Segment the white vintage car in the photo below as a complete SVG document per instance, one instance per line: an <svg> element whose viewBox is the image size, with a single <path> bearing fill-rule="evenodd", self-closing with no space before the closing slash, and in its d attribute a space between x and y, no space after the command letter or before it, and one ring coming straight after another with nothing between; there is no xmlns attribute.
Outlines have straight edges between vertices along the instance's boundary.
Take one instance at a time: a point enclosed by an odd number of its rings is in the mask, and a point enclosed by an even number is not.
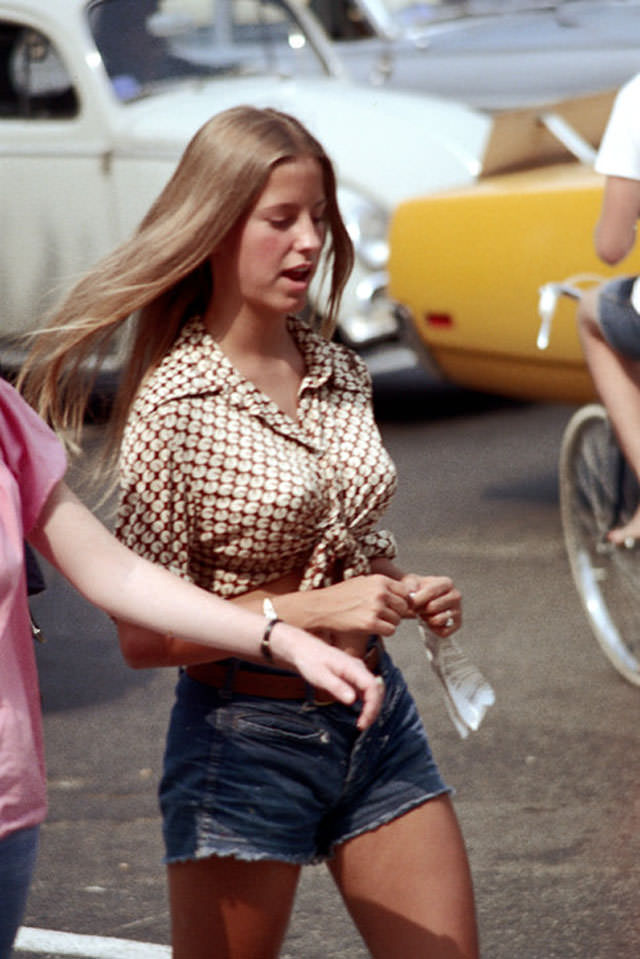
<svg viewBox="0 0 640 959"><path fill-rule="evenodd" d="M640 0L445 0L307 0L353 80L457 99L481 109L503 110L556 101L617 87L640 70Z"/></svg>
<svg viewBox="0 0 640 959"><path fill-rule="evenodd" d="M455 98L482 109L510 109L564 99L615 87L640 70L640 2L634 0L441 0L308 0L353 80Z"/></svg>
<svg viewBox="0 0 640 959"><path fill-rule="evenodd" d="M331 55L295 0L0 0L0 211L4 237L0 249L0 347L5 368L21 359L8 338L37 326L45 309L87 266L131 232L167 180L192 133L213 114L237 103L272 106L295 114L315 132L334 159L338 173L341 207L357 250L357 265L345 296L338 334L365 352L373 369L378 362L404 363L406 354L380 351L380 342L395 337L396 321L386 293L387 227L391 211L402 198L472 181L477 171L490 125L489 118L465 107L422 97L356 87L339 77Z"/></svg>

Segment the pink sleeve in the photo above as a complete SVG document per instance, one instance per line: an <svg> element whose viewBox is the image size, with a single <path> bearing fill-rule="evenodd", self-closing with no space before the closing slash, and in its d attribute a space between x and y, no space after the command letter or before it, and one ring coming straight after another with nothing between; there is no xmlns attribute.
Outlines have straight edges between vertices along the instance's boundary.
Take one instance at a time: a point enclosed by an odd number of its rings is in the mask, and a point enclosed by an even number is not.
<svg viewBox="0 0 640 959"><path fill-rule="evenodd" d="M11 386L0 378L0 451L3 461L14 476L20 492L23 528L26 536L32 530L45 503L54 487L64 476L66 469L66 457L62 445L53 432Z"/></svg>

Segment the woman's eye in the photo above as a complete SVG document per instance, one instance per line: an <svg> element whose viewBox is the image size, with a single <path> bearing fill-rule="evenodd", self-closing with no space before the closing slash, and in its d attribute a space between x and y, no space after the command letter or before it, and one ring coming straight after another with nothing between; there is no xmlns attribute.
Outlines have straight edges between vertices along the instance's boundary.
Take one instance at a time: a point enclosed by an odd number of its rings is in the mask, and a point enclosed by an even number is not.
<svg viewBox="0 0 640 959"><path fill-rule="evenodd" d="M270 221L271 226L277 229L283 230L289 228L293 222L293 218L289 217L282 218L272 218Z"/></svg>

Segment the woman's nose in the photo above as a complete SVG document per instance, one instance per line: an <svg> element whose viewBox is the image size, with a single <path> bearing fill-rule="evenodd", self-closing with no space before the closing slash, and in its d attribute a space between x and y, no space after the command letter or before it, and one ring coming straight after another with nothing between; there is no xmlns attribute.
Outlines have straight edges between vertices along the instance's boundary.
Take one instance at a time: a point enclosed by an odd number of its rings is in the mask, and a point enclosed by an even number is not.
<svg viewBox="0 0 640 959"><path fill-rule="evenodd" d="M324 237L324 224L320 223L309 215L304 215L300 221L297 241L300 248L306 250L318 250L322 245Z"/></svg>

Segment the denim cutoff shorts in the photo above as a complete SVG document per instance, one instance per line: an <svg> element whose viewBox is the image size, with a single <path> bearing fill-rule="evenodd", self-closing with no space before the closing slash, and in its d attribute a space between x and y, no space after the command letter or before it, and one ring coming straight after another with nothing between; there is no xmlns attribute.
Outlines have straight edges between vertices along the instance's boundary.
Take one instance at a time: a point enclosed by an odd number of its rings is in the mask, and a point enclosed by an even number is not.
<svg viewBox="0 0 640 959"><path fill-rule="evenodd" d="M632 360L640 360L640 314L633 308L630 299L636 276L613 279L603 286L598 296L598 324L607 343L616 351Z"/></svg>
<svg viewBox="0 0 640 959"><path fill-rule="evenodd" d="M389 821L432 798L452 791L443 781L431 753L424 727L403 677L386 652L382 653L380 671L385 681L385 698L380 714L372 726L362 733L356 726L360 705L314 705L312 700L279 700L228 693L198 682L182 672L179 679L169 727L163 773L159 789L167 863L204 858L215 854L250 861L266 859L303 864L327 860L338 844Z"/></svg>

